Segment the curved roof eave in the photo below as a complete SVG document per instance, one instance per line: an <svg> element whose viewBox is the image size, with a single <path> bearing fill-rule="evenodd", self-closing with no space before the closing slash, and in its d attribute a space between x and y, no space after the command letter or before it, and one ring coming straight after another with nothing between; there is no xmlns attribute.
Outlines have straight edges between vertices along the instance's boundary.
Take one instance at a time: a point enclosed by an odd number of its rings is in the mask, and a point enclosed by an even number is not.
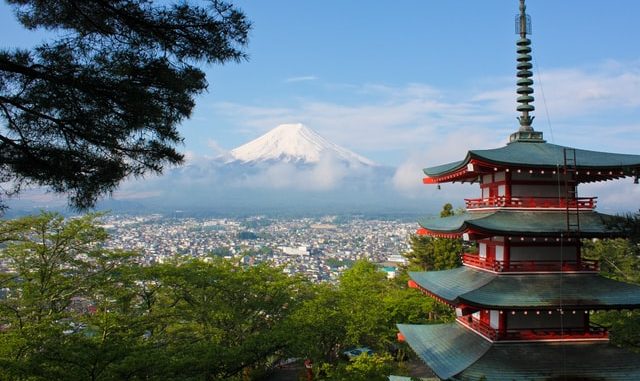
<svg viewBox="0 0 640 381"><path fill-rule="evenodd" d="M616 347L608 343L596 342L539 343L535 342L511 343L501 343L497 342L477 361L456 376L452 379L474 380L485 379L494 381L531 380L578 380L631 381L640 379L640 355L624 349Z"/></svg>
<svg viewBox="0 0 640 381"><path fill-rule="evenodd" d="M464 328L457 323L448 324L422 325L398 324L397 326L406 341L414 351L436 374L441 379L446 380L465 370L483 356L491 347L491 343L479 335Z"/></svg>
<svg viewBox="0 0 640 381"><path fill-rule="evenodd" d="M398 328L416 354L442 379L511 381L515 379L539 380L560 379L584 380L631 381L640 379L640 355L602 342L533 342L511 343L489 342L477 334L455 323L450 324L420 325L398 324Z"/></svg>
<svg viewBox="0 0 640 381"><path fill-rule="evenodd" d="M425 218L418 220L419 225L429 233L436 235L441 234L462 234L468 232L503 235L538 236L556 236L567 231L565 211L543 211L537 210L531 211L495 210L488 212L470 212L442 218ZM580 213L580 235L586 238L607 237L625 237L627 233L613 224L620 217L589 211Z"/></svg>
<svg viewBox="0 0 640 381"><path fill-rule="evenodd" d="M581 169L611 169L622 170L622 174L618 173L617 175L624 176L637 175L640 171L640 155L600 152L561 146L548 143L515 142L499 148L482 150L469 150L464 160L432 167L424 168L423 171L427 177L437 178L463 169L474 159L490 164L508 167L513 166L544 168L555 168L564 166L564 149L575 151L576 157L576 168Z"/></svg>
<svg viewBox="0 0 640 381"><path fill-rule="evenodd" d="M463 266L450 270L423 272L410 272L409 276L422 289L454 304L463 304L480 308L511 309L542 308L552 308L562 305L567 308L586 309L640 308L640 286L609 279L596 274L561 274L500 275Z"/></svg>
<svg viewBox="0 0 640 381"><path fill-rule="evenodd" d="M596 274L534 274L532 275L498 275L492 280L484 285L464 294L459 295L458 302L474 307L504 309L555 308L559 305L573 309L608 309L617 308L634 309L640 307L640 286L609 279Z"/></svg>

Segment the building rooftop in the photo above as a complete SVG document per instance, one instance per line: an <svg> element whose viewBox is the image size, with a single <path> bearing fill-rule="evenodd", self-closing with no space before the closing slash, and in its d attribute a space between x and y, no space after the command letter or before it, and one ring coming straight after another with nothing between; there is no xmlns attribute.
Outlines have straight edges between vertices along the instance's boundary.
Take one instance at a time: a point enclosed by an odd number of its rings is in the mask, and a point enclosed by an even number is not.
<svg viewBox="0 0 640 381"><path fill-rule="evenodd" d="M636 367L640 360L640 355L624 350L602 342L552 342L492 343L457 323L434 325L397 325L405 339L423 361L442 379L478 381L482 379L494 381L529 380L576 380L629 381L640 379L640 368Z"/></svg>
<svg viewBox="0 0 640 381"><path fill-rule="evenodd" d="M508 309L547 308L562 306L566 309L589 309L640 308L640 286L617 281L594 274L561 274L498 275L464 266L450 270L423 272L409 272L410 277L422 288L453 304L462 304L486 308Z"/></svg>
<svg viewBox="0 0 640 381"><path fill-rule="evenodd" d="M562 210L551 211L497 210L491 211L477 211L459 214L442 218L435 217L423 218L417 221L421 227L427 230L431 235L447 237L458 237L465 233L471 232L488 235L510 235L543 237L548 236L557 237L561 234L567 232L567 213ZM616 226L619 217L599 213L592 211L585 211L580 213L580 233L583 238L608 237L621 237L626 236L624 230Z"/></svg>
<svg viewBox="0 0 640 381"><path fill-rule="evenodd" d="M637 176L640 172L640 155L600 152L573 148L542 142L512 142L501 148L469 151L463 160L437 166L425 168L423 171L427 177L424 182L431 183L454 181L473 181L482 171L483 166L488 167L484 170L493 172L494 168L527 169L546 169L550 171L561 169L564 163L564 149L575 150L577 177L577 182L588 182L608 180L630 176Z"/></svg>

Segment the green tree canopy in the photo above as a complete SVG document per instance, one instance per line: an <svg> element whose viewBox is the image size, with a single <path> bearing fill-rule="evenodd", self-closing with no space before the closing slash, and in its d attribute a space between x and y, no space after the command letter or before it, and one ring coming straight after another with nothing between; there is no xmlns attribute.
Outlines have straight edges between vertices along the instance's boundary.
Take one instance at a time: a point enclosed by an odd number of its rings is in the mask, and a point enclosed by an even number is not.
<svg viewBox="0 0 640 381"><path fill-rule="evenodd" d="M627 230L629 234L629 239L582 240L582 254L585 258L598 260L600 264L601 274L610 278L629 283L640 284L640 214L635 213L621 220L621 227ZM598 311L592 318L594 322L609 328L610 340L616 345L640 352L640 311L614 311Z"/></svg>
<svg viewBox="0 0 640 381"><path fill-rule="evenodd" d="M449 269L461 266L461 260L460 255L463 249L462 242L458 239L438 238L421 235L413 234L409 237L411 250L404 254L411 265L425 271L442 270Z"/></svg>
<svg viewBox="0 0 640 381"><path fill-rule="evenodd" d="M443 205L443 209L440 213L440 217L446 217L455 215L452 204L448 203L447 203Z"/></svg>
<svg viewBox="0 0 640 381"><path fill-rule="evenodd" d="M106 231L95 224L95 215L66 220L54 213L0 222L0 288L3 292L0 296L0 380L236 380L256 369L264 369L282 357L296 333L290 329L288 317L299 305L299 293L308 287L299 278L286 276L280 269L264 265L245 267L220 259L208 263L200 260L177 260L172 263L142 267L136 264L138 257L132 253L103 249Z"/></svg>
<svg viewBox="0 0 640 381"><path fill-rule="evenodd" d="M1 188L0 200L18 192L25 183L46 186L55 192L68 193L70 205L79 208L92 207L99 196L114 190L125 177L161 172L165 166L182 163L183 156L174 149L182 140L176 126L191 115L195 96L207 88L204 72L194 65L199 62L219 63L246 58L242 48L246 45L250 26L243 13L223 1L211 0L207 6L144 0L6 0L13 7L18 19L26 28L51 30L57 38L30 49L0 49L0 182L11 182L12 188Z"/></svg>
<svg viewBox="0 0 640 381"><path fill-rule="evenodd" d="M463 248L462 241L458 239L438 238L416 234L412 234L409 238L410 242L410 250L404 254L412 267L427 271L451 269L462 265L460 254L462 253ZM445 203L440 214L441 218L452 216L456 214L453 209L453 206L449 203Z"/></svg>
<svg viewBox="0 0 640 381"><path fill-rule="evenodd" d="M93 224L94 215L66 221L58 215L47 214L10 221L0 221L0 242L4 243L0 251L0 261L6 268L0 275L0 287L8 292L0 301L0 326L3 327L0 342L0 379L85 379L89 380L117 378L118 370L126 359L137 355L143 348L137 344L145 331L144 317L131 310L130 305L134 292L129 269L134 267L132 253L104 250L102 244L108 235L103 229Z"/></svg>
<svg viewBox="0 0 640 381"><path fill-rule="evenodd" d="M378 266L365 260L358 260L349 270L345 271L336 285L324 284L312 286L298 309L291 315L290 326L295 335L295 340L290 347L292 357L312 358L317 365L316 369L323 369L327 374L326 380L349 379L360 379L372 376L366 370L370 366L389 366L387 353L392 352L399 358L403 358L407 351L406 346L397 342L397 323L417 324L450 321L453 315L450 309L415 290L407 287L407 283L388 279ZM374 350L377 356L348 364L337 362L343 351L355 347L366 346ZM375 377L385 377L390 373L380 372Z"/></svg>
<svg viewBox="0 0 640 381"><path fill-rule="evenodd" d="M209 256L205 260L176 258L166 263L141 266L141 255L104 248L107 232L96 223L97 214L66 220L59 215L46 213L0 223L0 380L195 380L243 380L289 357L312 358L317 365L314 369L327 369L327 379L371 379L387 375L392 364L389 352L397 354L405 351L396 339L396 323L425 323L450 319L450 314L442 306L401 282L392 281L374 264L360 259L344 273L337 284L313 284L266 265L249 266ZM348 362L338 360L344 349L366 345L375 350L375 356Z"/></svg>

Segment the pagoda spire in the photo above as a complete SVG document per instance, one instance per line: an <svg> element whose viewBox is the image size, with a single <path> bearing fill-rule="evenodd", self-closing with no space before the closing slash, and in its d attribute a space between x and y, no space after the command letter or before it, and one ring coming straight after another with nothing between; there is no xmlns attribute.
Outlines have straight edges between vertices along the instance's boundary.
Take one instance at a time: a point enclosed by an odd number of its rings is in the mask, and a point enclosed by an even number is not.
<svg viewBox="0 0 640 381"><path fill-rule="evenodd" d="M533 104L534 99L533 94L532 68L531 59L531 41L527 36L531 31L531 23L530 16L526 14L526 9L525 0L520 0L520 12L516 17L516 32L520 37L516 43L517 47L517 94L519 95L517 99L518 105L516 110L522 113L518 118L520 125L519 131L511 135L510 142L518 141L537 142L542 141L542 133L534 131L532 124L534 117L528 114L536 109Z"/></svg>

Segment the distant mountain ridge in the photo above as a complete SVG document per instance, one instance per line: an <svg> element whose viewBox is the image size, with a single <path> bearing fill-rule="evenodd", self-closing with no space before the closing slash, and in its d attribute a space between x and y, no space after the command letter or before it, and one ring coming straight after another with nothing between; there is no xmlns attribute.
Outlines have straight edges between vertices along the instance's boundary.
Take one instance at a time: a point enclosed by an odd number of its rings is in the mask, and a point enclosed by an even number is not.
<svg viewBox="0 0 640 381"><path fill-rule="evenodd" d="M128 181L115 192L113 198L102 201L101 207L113 210L160 212L179 210L195 215L218 214L235 214L248 215L263 213L278 215L311 213L318 214L415 212L415 201L403 197L394 189L393 180L396 168L379 164L327 140L311 129L301 124L280 125L254 140L216 157L193 157L183 166L172 168L161 175ZM55 202L34 195L32 201L14 204L21 210L34 210ZM58 200L58 206L64 205L64 200ZM416 181L421 180L418 172Z"/></svg>
<svg viewBox="0 0 640 381"><path fill-rule="evenodd" d="M369 166L374 167L378 165L370 160L347 149L327 140L316 132L302 124L282 124L263 135L249 142L230 151L230 157L226 161L238 161L244 163L277 162L300 164L316 164L325 159L332 159L340 161L352 166Z"/></svg>

